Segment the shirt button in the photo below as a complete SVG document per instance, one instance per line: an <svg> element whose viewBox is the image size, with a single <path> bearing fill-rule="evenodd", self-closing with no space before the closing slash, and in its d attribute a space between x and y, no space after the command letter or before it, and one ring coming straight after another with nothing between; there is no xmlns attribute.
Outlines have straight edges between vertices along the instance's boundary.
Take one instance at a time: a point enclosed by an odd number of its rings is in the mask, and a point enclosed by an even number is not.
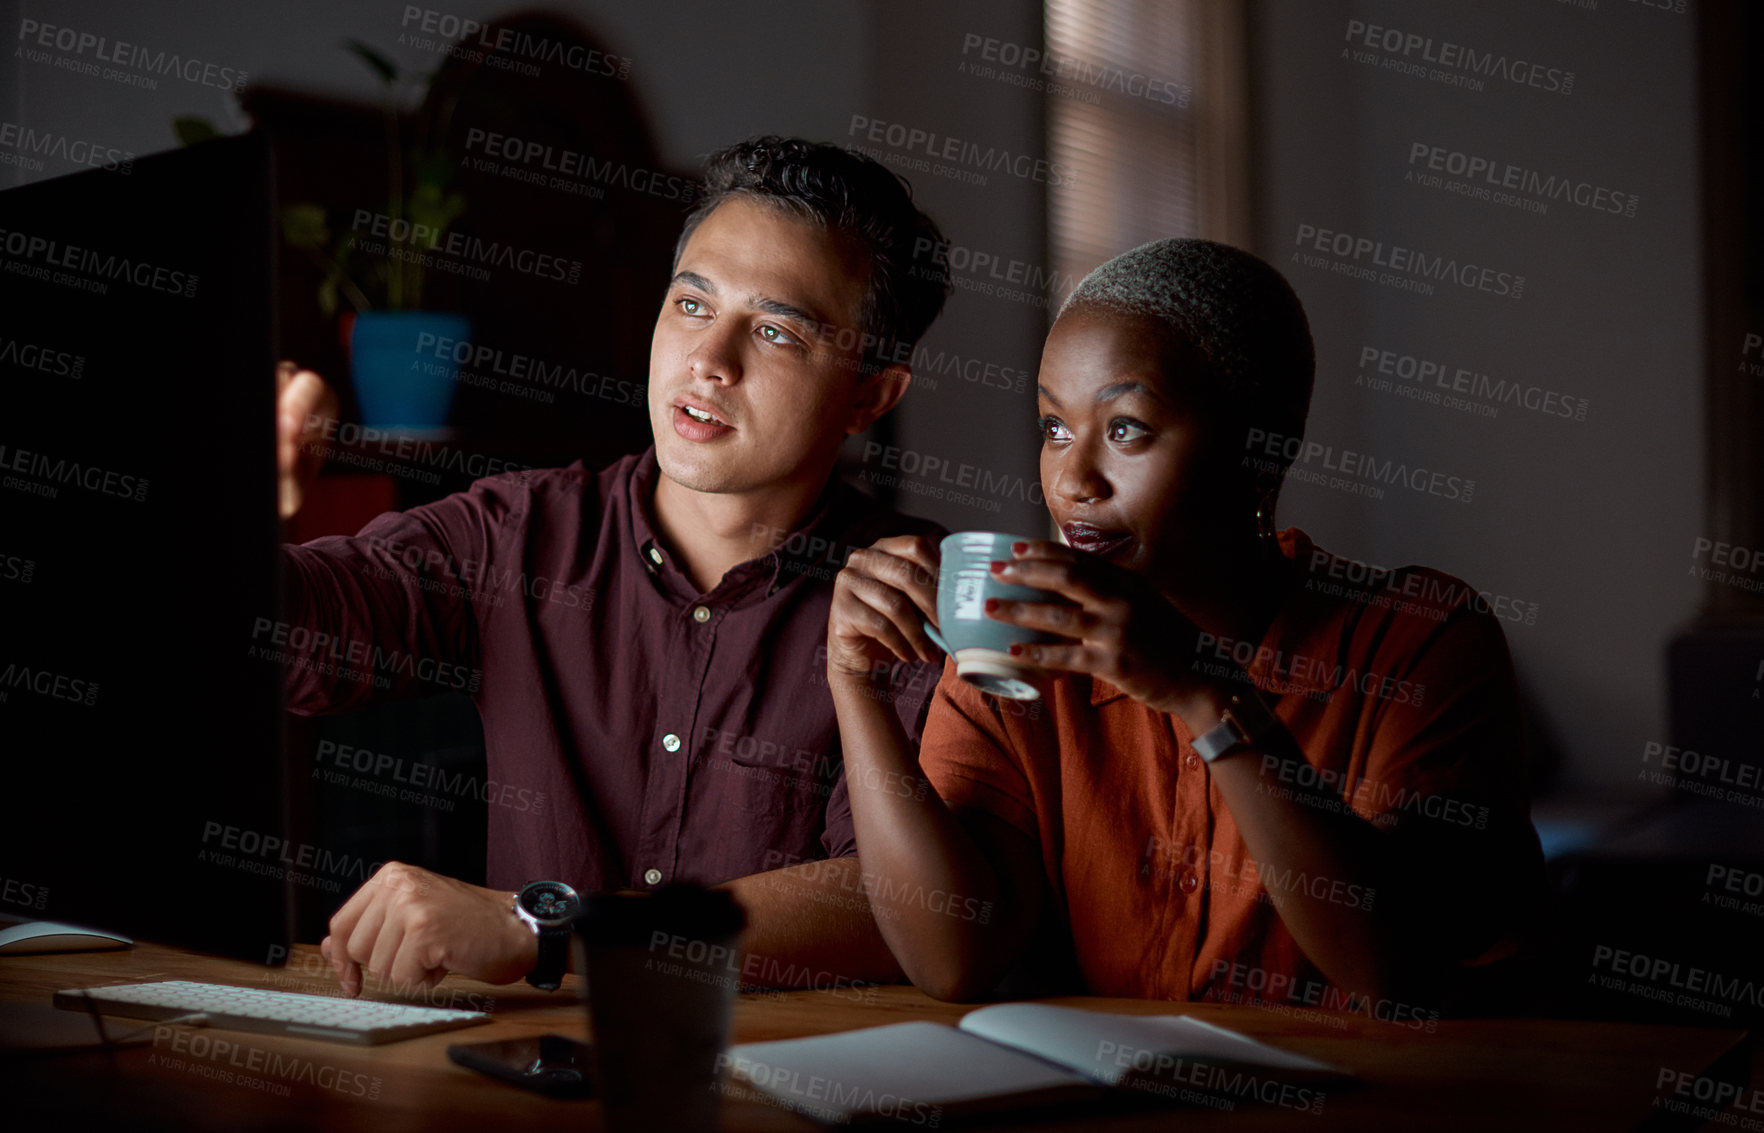
<svg viewBox="0 0 1764 1133"><path fill-rule="evenodd" d="M662 740L662 744L666 751L671 753L676 752L681 748L681 740L676 734L670 733L664 736Z"/></svg>
<svg viewBox="0 0 1764 1133"><path fill-rule="evenodd" d="M1190 752L1186 757L1184 762L1186 767L1191 770L1197 770L1201 768L1203 762L1196 753Z"/></svg>
<svg viewBox="0 0 1764 1133"><path fill-rule="evenodd" d="M1199 881L1197 875L1192 871L1184 871L1179 880L1179 888L1186 894L1192 894L1199 888Z"/></svg>
<svg viewBox="0 0 1764 1133"><path fill-rule="evenodd" d="M711 613L708 607L701 605L693 607L692 616L695 621L701 624L709 620Z"/></svg>
<svg viewBox="0 0 1764 1133"><path fill-rule="evenodd" d="M643 878L645 883L652 886L660 883L663 875L659 869L651 868L644 872Z"/></svg>
<svg viewBox="0 0 1764 1133"><path fill-rule="evenodd" d="M656 565L661 565L663 561L663 557L659 549L652 546L648 549L647 554L650 560Z"/></svg>

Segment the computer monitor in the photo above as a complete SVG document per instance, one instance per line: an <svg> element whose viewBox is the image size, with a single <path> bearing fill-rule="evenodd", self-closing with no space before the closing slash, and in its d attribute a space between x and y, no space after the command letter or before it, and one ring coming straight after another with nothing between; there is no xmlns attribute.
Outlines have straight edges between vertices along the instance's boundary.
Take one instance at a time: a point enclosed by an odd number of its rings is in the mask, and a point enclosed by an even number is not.
<svg viewBox="0 0 1764 1133"><path fill-rule="evenodd" d="M272 963L286 954L291 918L289 876L309 849L287 838L279 665L256 657L252 628L277 613L278 526L274 459L275 231L270 147L250 134L0 192L0 800L0 914L98 927L208 952Z"/></svg>

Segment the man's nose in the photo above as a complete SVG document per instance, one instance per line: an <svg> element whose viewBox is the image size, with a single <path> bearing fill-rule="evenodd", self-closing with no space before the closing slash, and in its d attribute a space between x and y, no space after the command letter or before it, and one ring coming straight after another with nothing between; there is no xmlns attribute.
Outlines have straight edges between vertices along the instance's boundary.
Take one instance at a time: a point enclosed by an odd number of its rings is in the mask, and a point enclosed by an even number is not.
<svg viewBox="0 0 1764 1133"><path fill-rule="evenodd" d="M693 377L727 385L739 381L742 375L742 363L736 335L733 329L728 330L714 326L701 333L688 356L688 368Z"/></svg>

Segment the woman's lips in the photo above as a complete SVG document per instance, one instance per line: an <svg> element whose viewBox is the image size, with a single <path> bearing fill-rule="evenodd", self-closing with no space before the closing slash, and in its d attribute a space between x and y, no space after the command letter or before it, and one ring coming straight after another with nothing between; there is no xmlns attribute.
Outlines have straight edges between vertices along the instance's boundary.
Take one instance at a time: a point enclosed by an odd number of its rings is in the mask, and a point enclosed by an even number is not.
<svg viewBox="0 0 1764 1133"><path fill-rule="evenodd" d="M1080 552L1103 555L1109 554L1131 540L1131 533L1123 531L1107 531L1085 523L1067 523L1061 529L1069 545Z"/></svg>

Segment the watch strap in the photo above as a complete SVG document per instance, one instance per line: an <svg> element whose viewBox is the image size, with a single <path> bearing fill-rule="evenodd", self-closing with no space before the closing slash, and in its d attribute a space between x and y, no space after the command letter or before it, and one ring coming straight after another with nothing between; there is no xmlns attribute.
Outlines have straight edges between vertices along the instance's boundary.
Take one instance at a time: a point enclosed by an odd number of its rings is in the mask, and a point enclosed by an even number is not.
<svg viewBox="0 0 1764 1133"><path fill-rule="evenodd" d="M1191 746L1204 762L1211 763L1229 752L1254 743L1278 722L1253 689L1231 694L1226 701L1219 724L1193 739Z"/></svg>
<svg viewBox="0 0 1764 1133"><path fill-rule="evenodd" d="M534 967L527 977L527 983L540 990L555 991L561 984L561 979L567 967L569 945L572 929L567 925L557 926L536 926L538 951L537 960Z"/></svg>

